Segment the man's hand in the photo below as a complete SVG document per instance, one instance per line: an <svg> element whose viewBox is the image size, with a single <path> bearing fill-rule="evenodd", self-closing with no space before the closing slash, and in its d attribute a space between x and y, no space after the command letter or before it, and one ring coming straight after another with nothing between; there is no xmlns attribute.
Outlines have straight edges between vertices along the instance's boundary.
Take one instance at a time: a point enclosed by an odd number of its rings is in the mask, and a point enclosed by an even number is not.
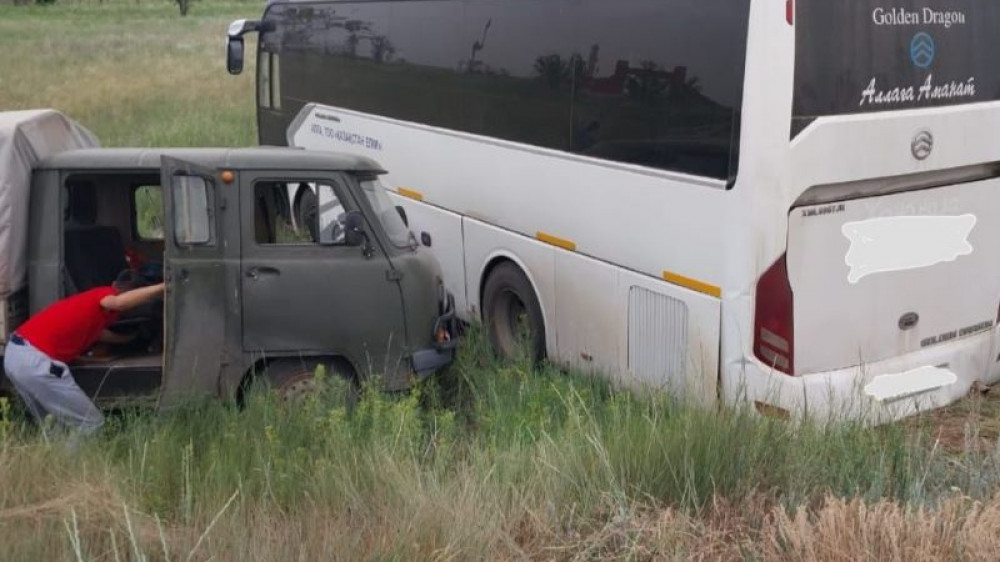
<svg viewBox="0 0 1000 562"><path fill-rule="evenodd" d="M121 312L129 310L152 300L164 294L165 286L164 282L160 284L139 288L116 295L109 295L103 298L100 302L101 307L107 310Z"/></svg>

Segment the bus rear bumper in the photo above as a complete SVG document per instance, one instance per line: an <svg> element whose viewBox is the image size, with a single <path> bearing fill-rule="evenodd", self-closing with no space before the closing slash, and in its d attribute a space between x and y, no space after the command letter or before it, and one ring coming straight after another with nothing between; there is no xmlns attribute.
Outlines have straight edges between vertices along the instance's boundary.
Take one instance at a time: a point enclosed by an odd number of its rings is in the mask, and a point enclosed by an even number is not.
<svg viewBox="0 0 1000 562"><path fill-rule="evenodd" d="M995 382L1000 372L995 357L998 331L992 331L883 361L838 370L792 377L774 370L752 357L732 366L723 376L724 396L732 403L747 402L763 414L781 417L809 418L819 421L844 420L858 420L875 425L894 421L924 411L945 407L963 398L977 383L985 385Z"/></svg>

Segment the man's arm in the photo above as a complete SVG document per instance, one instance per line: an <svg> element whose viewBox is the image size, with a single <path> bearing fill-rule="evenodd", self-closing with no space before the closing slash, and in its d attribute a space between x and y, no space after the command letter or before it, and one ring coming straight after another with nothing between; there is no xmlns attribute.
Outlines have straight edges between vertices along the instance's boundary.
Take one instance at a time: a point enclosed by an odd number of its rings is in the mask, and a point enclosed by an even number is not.
<svg viewBox="0 0 1000 562"><path fill-rule="evenodd" d="M126 311L136 307L154 299L163 294L165 287L164 283L140 288L116 295L109 295L103 298L100 302L101 307L110 310L120 312Z"/></svg>
<svg viewBox="0 0 1000 562"><path fill-rule="evenodd" d="M129 343L136 339L138 333L124 334L117 333L106 329L101 332L98 342L112 344L122 344Z"/></svg>

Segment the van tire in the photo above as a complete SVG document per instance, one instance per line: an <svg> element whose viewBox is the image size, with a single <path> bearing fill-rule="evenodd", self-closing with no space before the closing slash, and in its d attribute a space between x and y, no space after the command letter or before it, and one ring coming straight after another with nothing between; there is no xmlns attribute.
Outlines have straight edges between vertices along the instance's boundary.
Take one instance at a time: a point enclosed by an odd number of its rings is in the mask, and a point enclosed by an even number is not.
<svg viewBox="0 0 1000 562"><path fill-rule="evenodd" d="M328 377L336 377L348 381L350 385L345 400L347 406L352 406L358 401L360 394L360 385L353 369L344 361L338 358L288 358L272 361L265 368L265 372L257 379L277 393L281 401L286 403L298 401L318 391L315 374L319 366L323 365Z"/></svg>
<svg viewBox="0 0 1000 562"><path fill-rule="evenodd" d="M529 280L518 266L511 262L505 262L495 267L489 275L483 290L483 310L484 323L490 343L498 355L507 360L515 360L524 356L525 351L532 362L540 362L546 358L546 345L544 319L539 301ZM521 340L526 344L527 349L521 348Z"/></svg>

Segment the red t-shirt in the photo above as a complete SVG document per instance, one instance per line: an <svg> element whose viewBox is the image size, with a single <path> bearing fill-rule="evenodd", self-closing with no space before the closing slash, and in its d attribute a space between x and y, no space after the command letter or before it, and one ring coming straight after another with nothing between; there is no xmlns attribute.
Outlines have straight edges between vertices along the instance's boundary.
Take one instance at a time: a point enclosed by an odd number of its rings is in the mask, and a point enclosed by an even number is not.
<svg viewBox="0 0 1000 562"><path fill-rule="evenodd" d="M61 300L44 309L18 328L16 332L36 348L51 358L64 363L70 363L96 343L102 331L118 319L119 313L102 308L100 302L104 297L118 294L112 287L98 287Z"/></svg>

